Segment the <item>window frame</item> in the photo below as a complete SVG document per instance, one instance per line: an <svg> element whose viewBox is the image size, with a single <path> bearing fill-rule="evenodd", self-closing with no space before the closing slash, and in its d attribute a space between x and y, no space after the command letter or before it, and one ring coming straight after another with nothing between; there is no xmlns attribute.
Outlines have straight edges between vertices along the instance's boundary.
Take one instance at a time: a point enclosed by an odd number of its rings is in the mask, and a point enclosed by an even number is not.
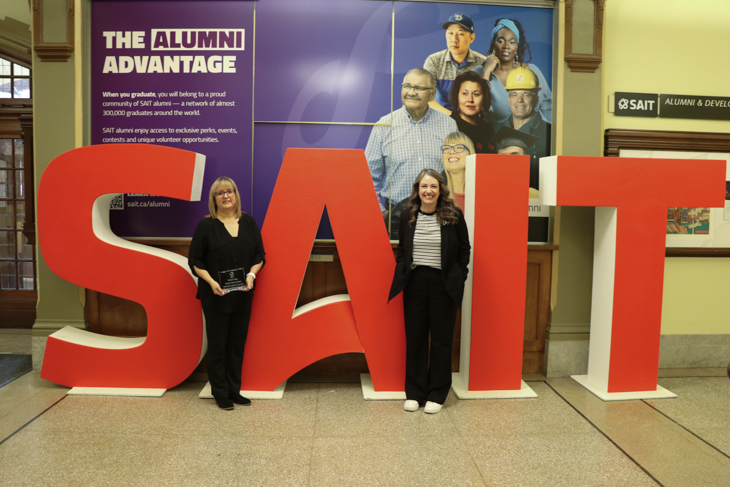
<svg viewBox="0 0 730 487"><path fill-rule="evenodd" d="M9 63L10 70L10 74L6 75L0 73L0 81L7 79L10 80L10 96L6 97L0 96L0 100L28 100L32 99L32 72L31 68L17 62L16 60L10 59L0 56L0 62L4 61ZM23 97L15 96L15 90L16 80L28 80L28 92L29 96ZM18 68L29 71L27 75L21 74L15 74Z"/></svg>

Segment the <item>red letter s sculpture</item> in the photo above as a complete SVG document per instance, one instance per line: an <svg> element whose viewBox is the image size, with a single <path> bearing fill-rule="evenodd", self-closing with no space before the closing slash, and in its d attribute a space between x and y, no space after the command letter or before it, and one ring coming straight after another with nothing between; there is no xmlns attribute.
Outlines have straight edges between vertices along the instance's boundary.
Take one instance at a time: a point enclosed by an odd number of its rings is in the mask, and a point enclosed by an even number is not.
<svg viewBox="0 0 730 487"><path fill-rule="evenodd" d="M204 352L202 314L196 297L196 284L184 258L175 254L126 241L113 234L109 226L109 203L117 193L151 194L191 201L200 200L205 157L193 152L160 146L136 144L108 144L81 148L64 153L52 161L44 172L38 189L38 229L40 249L47 265L57 275L74 284L138 302L145 308L148 320L147 338L119 338L99 335L67 326L48 337L41 378L72 387L143 388L170 389L185 380L198 364Z"/></svg>

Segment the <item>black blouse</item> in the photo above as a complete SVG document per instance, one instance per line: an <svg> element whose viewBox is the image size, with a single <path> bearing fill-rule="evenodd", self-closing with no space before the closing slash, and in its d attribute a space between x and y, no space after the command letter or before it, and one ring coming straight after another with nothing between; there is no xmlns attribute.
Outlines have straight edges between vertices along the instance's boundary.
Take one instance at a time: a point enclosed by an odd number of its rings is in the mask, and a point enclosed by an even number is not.
<svg viewBox="0 0 730 487"><path fill-rule="evenodd" d="M492 141L495 131L490 122L480 120L479 125L473 125L461 118L460 114L452 112L452 117L456 122L459 131L467 135L472 141L475 147L475 152L478 154L482 153L497 154L496 144Z"/></svg>
<svg viewBox="0 0 730 487"><path fill-rule="evenodd" d="M206 270L219 283L218 272L242 267L245 275L249 272L252 266L261 263L265 263L265 253L259 229L254 219L250 215L243 214L239 220L239 230L237 238L232 236L220 220L206 217L202 219L196 227L190 247L188 258L189 265L193 273L197 275L193 266ZM243 292L232 292L222 296L215 295L210 286L205 280L199 277L197 298L201 300L203 306L215 308L219 312L227 313L234 311L239 307L245 296Z"/></svg>

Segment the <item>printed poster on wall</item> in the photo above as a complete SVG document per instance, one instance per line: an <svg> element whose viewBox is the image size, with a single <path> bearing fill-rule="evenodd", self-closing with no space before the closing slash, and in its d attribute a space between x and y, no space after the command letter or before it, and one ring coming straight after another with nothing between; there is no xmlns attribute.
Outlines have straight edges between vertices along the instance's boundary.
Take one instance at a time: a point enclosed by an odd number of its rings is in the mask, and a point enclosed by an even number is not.
<svg viewBox="0 0 730 487"><path fill-rule="evenodd" d="M551 154L550 133L552 114L552 9L450 3L349 0L262 0L207 2L149 2L97 1L92 4L93 57L92 62L93 143L107 143L113 139L171 145L207 155L205 189L219 176L228 175L238 182L243 208L262 225L286 149L292 147L365 149L386 226L397 239L398 206L409 193L416 173L427 166L443 174L455 195L464 194L460 143L444 144L445 136L458 130L468 133L476 152L531 155L530 241L546 241L548 213L537 204L537 159ZM111 213L114 232L126 236L190 237L197 220L207 212L207 202L189 203L142 195L124 195L123 210ZM415 129L401 123L423 107L430 95L452 115L430 112ZM404 93L404 77L412 68L426 69L437 76L437 91L413 81ZM448 102L455 75L448 72L459 64L458 73L470 77L455 89L454 107ZM333 238L324 207L318 238ZM235 72L227 72L223 58L219 69L217 58L235 57ZM136 101L179 103L165 106L134 105ZM117 72L112 72L109 57L115 57ZM151 134L152 129L168 129L168 133ZM459 87L469 92L459 100ZM102 105L111 102L132 102L124 105ZM137 115L144 108L153 115ZM313 167L312 171L326 171L327 167ZM449 40L459 30L459 41ZM443 152L442 145L456 146Z"/></svg>
<svg viewBox="0 0 730 487"><path fill-rule="evenodd" d="M253 2L167 2L106 1L92 3L92 143L152 143L198 152L207 156L202 201L193 203L141 194L123 194L112 204L110 219L114 233L122 236L191 237L198 221L207 213L208 188L217 177L227 174L245 189L251 187L251 94L253 82ZM251 212L250 199L242 198L242 211Z"/></svg>

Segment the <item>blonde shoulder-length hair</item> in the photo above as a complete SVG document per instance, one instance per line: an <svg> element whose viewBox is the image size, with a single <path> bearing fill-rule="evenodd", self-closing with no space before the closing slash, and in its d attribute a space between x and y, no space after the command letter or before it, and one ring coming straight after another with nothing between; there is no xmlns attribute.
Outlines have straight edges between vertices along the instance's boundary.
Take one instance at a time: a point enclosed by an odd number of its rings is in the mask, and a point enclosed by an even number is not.
<svg viewBox="0 0 730 487"><path fill-rule="evenodd" d="M242 214L240 203L240 196L236 184L231 178L225 177L219 177L211 186L209 194L209 215L206 216L217 220L217 212L216 193L222 189L229 187L233 189L235 198L234 209L236 218L240 218Z"/></svg>
<svg viewBox="0 0 730 487"><path fill-rule="evenodd" d="M464 144L469 151L469 155L475 154L475 148L473 142L467 135L462 132L454 132L447 135L444 141L444 145L449 145ZM458 192L455 191L453 179L451 174L448 170L444 169L445 177L446 175L447 186L452 196Z"/></svg>

